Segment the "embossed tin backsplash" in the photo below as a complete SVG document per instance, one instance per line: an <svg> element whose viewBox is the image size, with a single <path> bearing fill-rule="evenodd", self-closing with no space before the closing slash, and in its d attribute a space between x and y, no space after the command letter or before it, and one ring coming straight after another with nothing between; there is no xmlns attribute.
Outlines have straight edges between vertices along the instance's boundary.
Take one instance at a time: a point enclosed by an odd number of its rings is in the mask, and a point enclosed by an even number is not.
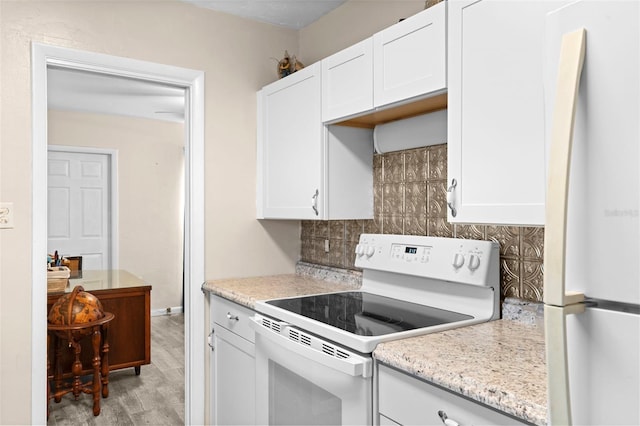
<svg viewBox="0 0 640 426"><path fill-rule="evenodd" d="M447 220L446 204L447 144L374 155L374 220L324 221L302 221L301 240L301 260L309 262L354 270L355 248L361 233L390 233L493 240L500 244L501 258L501 297L513 297L541 302L543 286L543 249L544 227L529 227L450 224ZM329 240L329 253L325 252L325 240Z"/></svg>

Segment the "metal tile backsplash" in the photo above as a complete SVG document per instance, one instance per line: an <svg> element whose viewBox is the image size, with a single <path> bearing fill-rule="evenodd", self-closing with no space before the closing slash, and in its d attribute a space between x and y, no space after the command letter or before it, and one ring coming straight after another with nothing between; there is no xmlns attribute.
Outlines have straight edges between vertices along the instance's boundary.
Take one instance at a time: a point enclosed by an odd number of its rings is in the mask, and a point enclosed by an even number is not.
<svg viewBox="0 0 640 426"><path fill-rule="evenodd" d="M501 281L502 298L511 297L541 302L543 294L543 249L544 227L529 227L458 224L450 224L447 220L446 202L447 144L374 155L374 220L302 221L301 240L301 261L355 270L355 248L361 233L387 233L437 236L497 241L500 245ZM329 239L329 251L325 253L325 242Z"/></svg>

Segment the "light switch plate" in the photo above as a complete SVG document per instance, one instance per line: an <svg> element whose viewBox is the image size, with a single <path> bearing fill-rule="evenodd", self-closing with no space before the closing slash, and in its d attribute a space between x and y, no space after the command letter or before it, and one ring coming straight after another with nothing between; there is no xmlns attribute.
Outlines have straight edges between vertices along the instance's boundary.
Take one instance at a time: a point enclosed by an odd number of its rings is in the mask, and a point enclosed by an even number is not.
<svg viewBox="0 0 640 426"><path fill-rule="evenodd" d="M12 202L4 202L0 204L0 229L8 229L14 227L14 208Z"/></svg>

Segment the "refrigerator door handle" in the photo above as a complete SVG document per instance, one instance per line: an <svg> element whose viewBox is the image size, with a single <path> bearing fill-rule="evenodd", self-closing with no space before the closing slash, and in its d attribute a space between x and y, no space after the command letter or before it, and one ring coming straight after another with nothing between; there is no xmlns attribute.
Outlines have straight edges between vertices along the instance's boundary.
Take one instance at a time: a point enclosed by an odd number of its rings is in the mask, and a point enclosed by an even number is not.
<svg viewBox="0 0 640 426"><path fill-rule="evenodd" d="M572 143L579 83L585 55L585 28L580 29L563 35L560 53L556 97L552 120L551 143L548 171L548 183L546 197L544 251L544 303L556 306L563 306L584 301L584 294L565 291L565 262L568 195Z"/></svg>
<svg viewBox="0 0 640 426"><path fill-rule="evenodd" d="M547 394L549 421L550 425L572 425L569 386L569 377L567 355L566 315L585 312L585 304L575 304L565 307L561 307L549 305L544 305L545 344L547 371Z"/></svg>
<svg viewBox="0 0 640 426"><path fill-rule="evenodd" d="M544 299L545 343L547 366L547 388L549 421L553 425L559 424L571 425L571 406L567 357L566 315L584 311L584 295L580 293L570 293L565 291L565 264L568 193L573 132L579 83L585 54L585 29L581 29L563 35L560 53L556 97L553 114L546 207L544 252Z"/></svg>

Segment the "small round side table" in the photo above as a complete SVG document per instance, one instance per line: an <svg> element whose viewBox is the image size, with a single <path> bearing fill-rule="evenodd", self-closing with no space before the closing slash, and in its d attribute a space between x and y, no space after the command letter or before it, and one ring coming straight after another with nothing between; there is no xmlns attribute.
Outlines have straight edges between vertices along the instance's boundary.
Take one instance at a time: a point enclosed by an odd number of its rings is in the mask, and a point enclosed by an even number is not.
<svg viewBox="0 0 640 426"><path fill-rule="evenodd" d="M104 398L108 397L108 375L109 371L108 354L109 350L108 337L108 323L113 320L114 314L104 311L104 316L98 320L80 324L62 325L48 324L47 345L49 350L50 345L54 346L53 358L54 372L51 371L52 365L51 360L47 359L47 368L48 382L53 379L54 385L53 395L51 395L50 385L47 383L47 418L50 398L59 403L63 395L72 392L77 401L81 393L93 394L93 414L97 417L100 413L100 393ZM81 380L83 368L80 358L81 348L81 340L91 336L93 355L92 362L93 380L83 384ZM63 368L61 361L63 348L67 345L74 350L75 358L71 368L72 380L71 384L63 383Z"/></svg>

